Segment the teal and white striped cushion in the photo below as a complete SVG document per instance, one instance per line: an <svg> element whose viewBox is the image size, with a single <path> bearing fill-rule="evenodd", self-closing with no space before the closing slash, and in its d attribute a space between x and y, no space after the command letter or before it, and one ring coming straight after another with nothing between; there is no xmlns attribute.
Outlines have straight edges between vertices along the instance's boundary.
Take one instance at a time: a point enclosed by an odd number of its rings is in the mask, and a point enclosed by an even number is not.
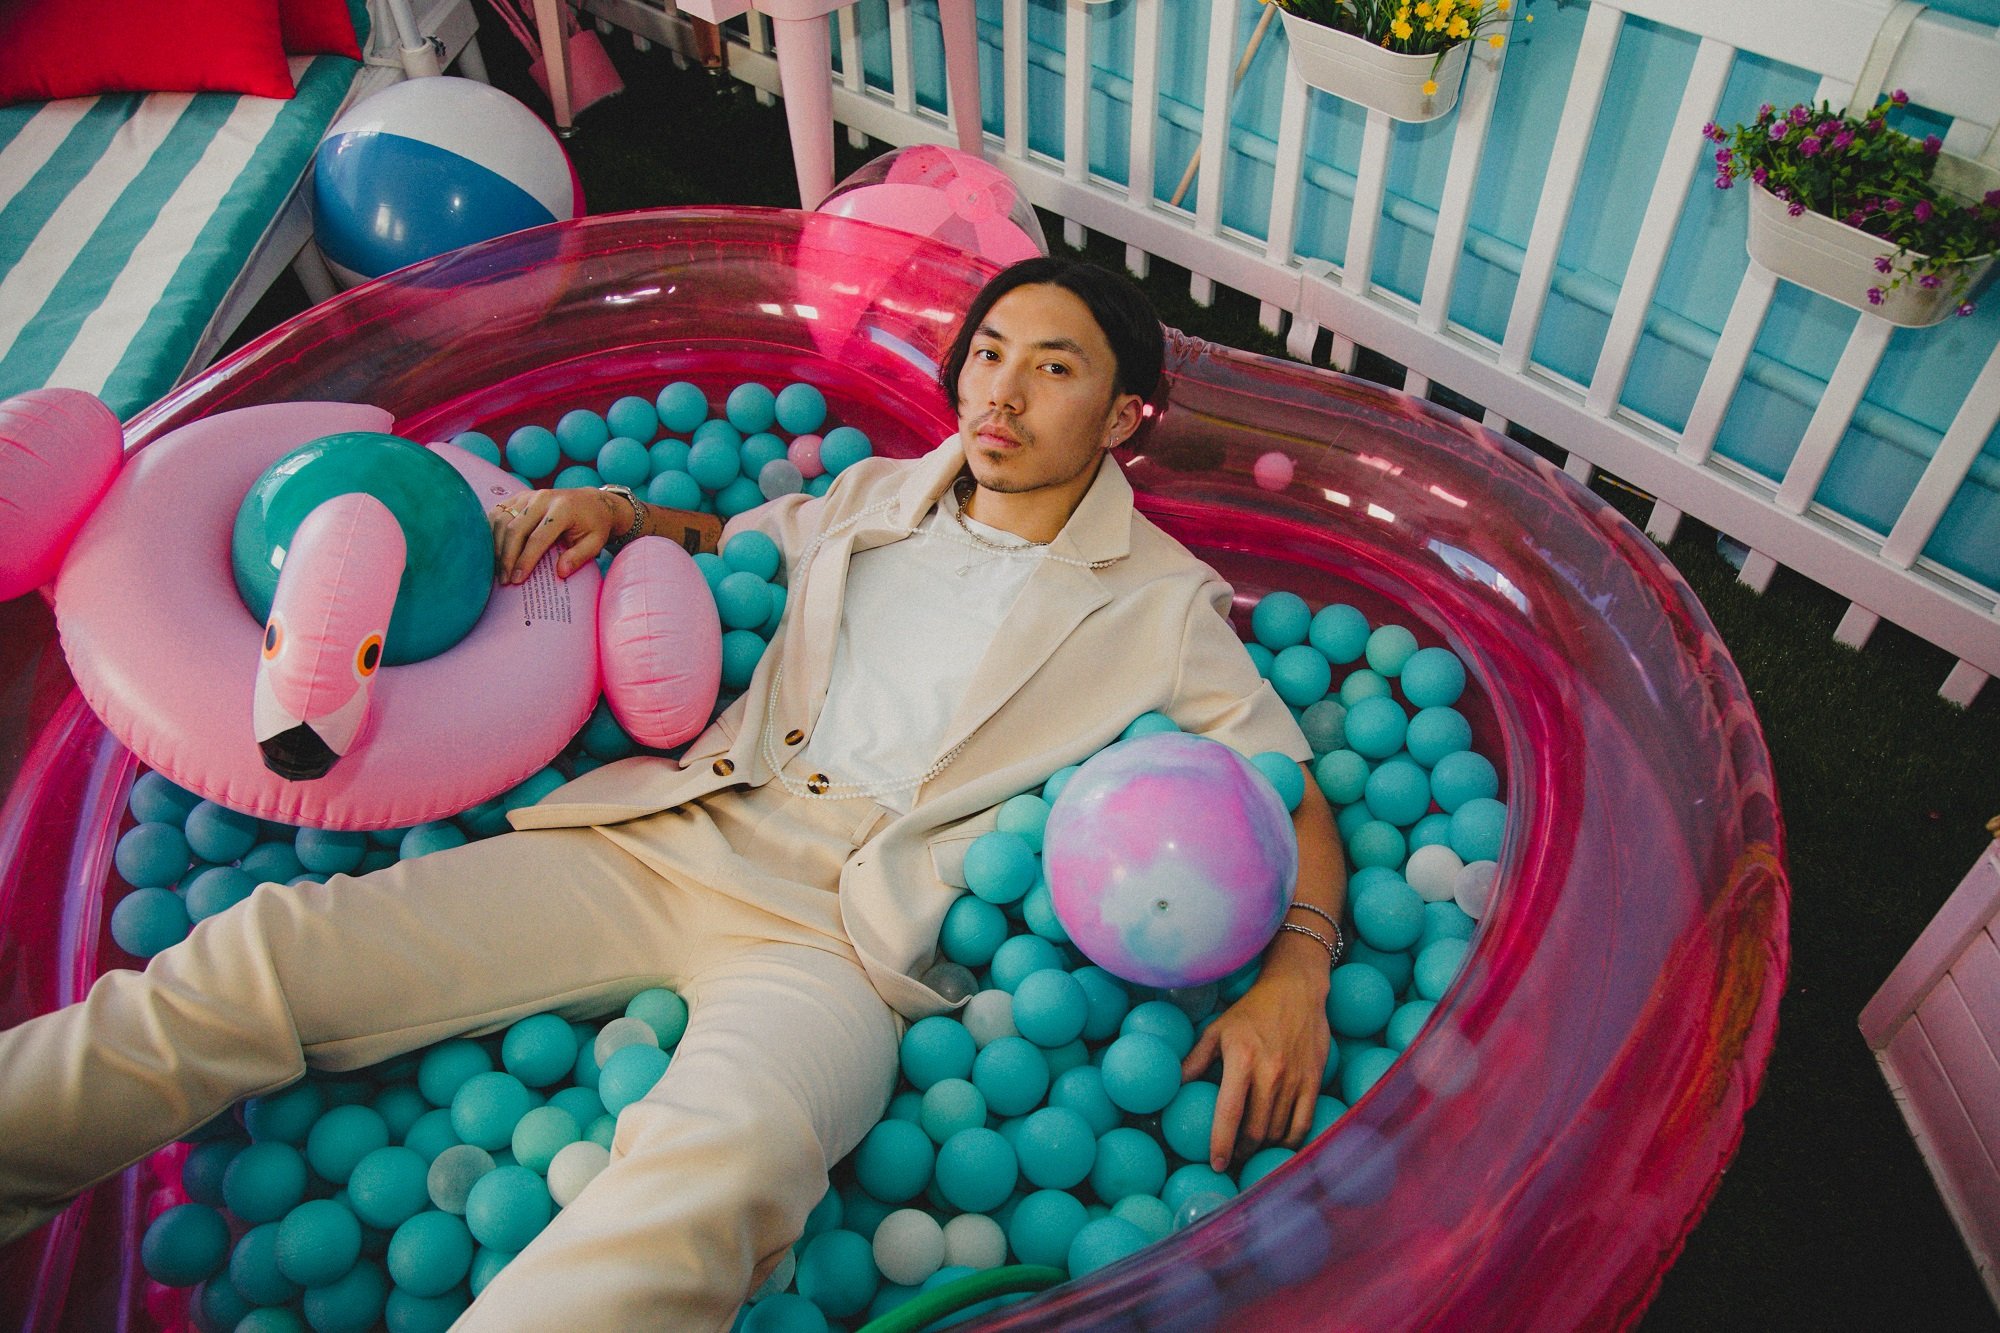
<svg viewBox="0 0 2000 1333"><path fill-rule="evenodd" d="M181 377L211 317L304 172L321 135L337 113L359 66L353 60L321 55L292 59L297 97L283 101L221 93L112 95L0 108L0 398L47 384L97 392L123 420L161 396Z"/></svg>

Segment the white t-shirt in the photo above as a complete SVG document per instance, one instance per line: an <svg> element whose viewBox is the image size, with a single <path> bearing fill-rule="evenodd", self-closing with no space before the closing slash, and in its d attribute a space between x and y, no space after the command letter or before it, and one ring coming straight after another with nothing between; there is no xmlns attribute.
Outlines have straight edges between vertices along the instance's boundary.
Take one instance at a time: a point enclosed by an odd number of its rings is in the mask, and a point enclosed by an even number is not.
<svg viewBox="0 0 2000 1333"><path fill-rule="evenodd" d="M852 556L826 700L804 755L836 782L878 787L871 793L881 805L902 814L911 810L918 784L911 781L937 761L947 728L995 634L1042 557L1040 547L966 517L965 524L999 551L980 544L959 527L956 498L948 491L911 537Z"/></svg>

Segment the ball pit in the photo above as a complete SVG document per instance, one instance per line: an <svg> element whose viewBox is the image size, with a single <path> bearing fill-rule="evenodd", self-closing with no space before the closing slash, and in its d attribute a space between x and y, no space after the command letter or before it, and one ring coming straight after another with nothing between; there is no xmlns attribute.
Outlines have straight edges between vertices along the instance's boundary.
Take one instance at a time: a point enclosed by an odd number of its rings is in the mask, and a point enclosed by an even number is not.
<svg viewBox="0 0 2000 1333"><path fill-rule="evenodd" d="M1398 623L1424 648L1453 648L1469 677L1458 708L1494 772L1461 778L1446 824L1480 800L1505 800L1504 830L1483 886L1425 908L1476 902L1484 913L1473 941L1439 931L1403 969L1357 940L1351 962L1378 966L1403 1001L1388 1021L1402 1045L1338 1046L1339 1078L1364 1091L1318 1140L1246 1190L1195 1162L1176 1167L1146 1130L1121 1122L1101 1136L1090 1187L1144 1237L1157 1234L1160 1207L1186 1226L1121 1261L1130 1234L1100 1226L1068 1262L1102 1271L981 1317L981 1328L1163 1327L1439 1326L1518 1308L1546 1327L1612 1327L1634 1320L1734 1147L1772 1036L1784 960L1785 885L1768 761L1740 682L1697 605L1644 539L1543 463L1444 411L1368 385L1174 339L1166 409L1126 461L1143 509L1233 580L1245 619L1257 595L1282 588L1317 608L1306 638L1346 672L1337 701L1413 695L1365 653L1373 630ZM754 370L769 385L809 381L883 453L915 454L945 429L917 356L935 355L980 274L943 250L920 246L893 277L798 271L798 256L847 256L865 275L870 229L826 218L699 211L677 217L597 220L467 251L334 301L204 375L132 423L136 445L218 407L335 395L336 384L363 382L406 432L439 439L475 427L497 439L588 396L607 403L683 379L723 393ZM98 969L125 961L93 931L63 936L59 915L96 923L132 763L71 695L55 688L37 708L34 744L0 816L0 949L14 981L3 1020L67 1001ZM6 1292L66 1292L72 1314L96 1327L141 1326L148 1305L176 1318L187 1298L147 1291L115 1258L136 1251L153 1196L173 1200L191 1150L174 1148L0 1260ZM959 1128L945 1140L963 1201L1001 1207L993 1188L1014 1151L1003 1129ZM823 1207L802 1247L866 1255L890 1209L853 1190ZM670 311L645 293L672 270L715 304L683 337L650 328ZM245 1283L287 1281L269 1262L260 1227L239 1243ZM1284 488L1258 486L1252 465L1279 444L1297 465ZM1088 1063L1050 1081L1086 1121ZM753 1308L758 1321L776 1320L818 1276ZM474 1252L465 1294L480 1289L498 1261ZM356 1265L353 1296L366 1305L379 1268ZM1366 625L1358 642L1331 616L1343 604ZM437 1143L430 1112L405 1135ZM1556 1233L1571 1238L1558 1265L1544 1251ZM1501 1163L1501 1187L1473 1191ZM1610 1206L1621 1226L1592 1224Z"/></svg>

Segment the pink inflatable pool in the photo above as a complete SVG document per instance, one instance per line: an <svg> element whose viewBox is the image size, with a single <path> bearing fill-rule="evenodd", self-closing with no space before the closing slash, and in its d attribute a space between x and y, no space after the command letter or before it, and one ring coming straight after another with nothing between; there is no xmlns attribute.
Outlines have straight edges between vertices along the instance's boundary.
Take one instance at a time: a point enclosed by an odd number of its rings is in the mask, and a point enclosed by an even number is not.
<svg viewBox="0 0 2000 1333"><path fill-rule="evenodd" d="M1173 336L1166 410L1125 458L1144 510L1233 580L1243 607L1275 586L1393 618L1463 656L1474 679L1462 708L1501 768L1510 814L1494 896L1466 967L1417 1042L1329 1133L1224 1210L1132 1259L988 1317L985 1329L1607 1328L1634 1322L1699 1215L1738 1141L1771 1045L1785 968L1788 891L1770 761L1741 680L1705 614L1657 549L1613 511L1524 450L1449 412L1372 385ZM929 368L984 272L955 252L843 219L778 212L687 210L563 223L467 250L350 292L272 333L137 418L127 434L135 447L218 408L292 400L369 401L395 414L399 433L432 440L475 425L494 434L584 399L653 392L665 380L809 379L886 454L914 455L949 429ZM38 603L5 606L6 679L27 720L0 745L0 1024L73 1000L104 966L130 965L103 930L110 856L133 766L69 688ZM23 1329L148 1327L135 1235L170 1184L141 1167L0 1257L0 1323Z"/></svg>

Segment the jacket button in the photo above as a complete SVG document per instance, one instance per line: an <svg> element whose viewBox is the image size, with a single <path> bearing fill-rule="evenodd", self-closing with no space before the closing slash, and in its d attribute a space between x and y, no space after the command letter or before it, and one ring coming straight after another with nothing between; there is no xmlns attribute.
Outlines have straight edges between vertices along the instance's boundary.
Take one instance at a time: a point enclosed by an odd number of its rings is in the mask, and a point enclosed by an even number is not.
<svg viewBox="0 0 2000 1333"><path fill-rule="evenodd" d="M733 761L727 758L723 758L715 761L712 767L714 773L719 776L728 776L732 773L734 768Z"/></svg>
<svg viewBox="0 0 2000 1333"><path fill-rule="evenodd" d="M816 795L825 793L830 788L830 781L827 776L822 773L815 773L808 778L806 784L808 791Z"/></svg>
<svg viewBox="0 0 2000 1333"><path fill-rule="evenodd" d="M784 740L787 745L796 746L803 742L806 734L800 729L793 729L785 735Z"/></svg>

